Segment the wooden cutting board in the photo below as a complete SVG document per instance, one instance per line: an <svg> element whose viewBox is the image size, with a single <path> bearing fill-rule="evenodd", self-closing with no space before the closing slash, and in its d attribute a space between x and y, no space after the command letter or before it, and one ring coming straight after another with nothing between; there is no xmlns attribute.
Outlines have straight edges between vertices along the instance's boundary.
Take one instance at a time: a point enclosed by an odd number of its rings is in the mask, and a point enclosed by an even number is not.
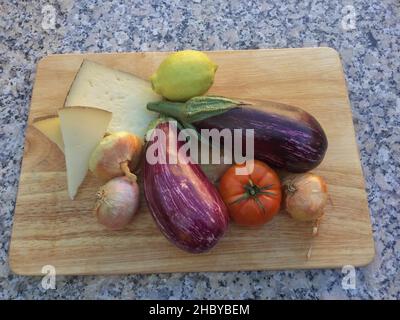
<svg viewBox="0 0 400 320"><path fill-rule="evenodd" d="M209 93L240 98L264 99L299 106L316 117L326 132L329 142L328 152L323 162L314 172L326 178L332 201L327 207L325 217L320 227L320 235L312 240L310 223L295 222L284 211L277 215L272 222L260 228L244 228L231 224L225 237L208 253L195 255L181 251L167 241L157 228L150 215L142 195L141 210L127 230L116 232L108 231L98 224L92 212L99 183L92 175L88 174L74 202L68 198L64 157L57 147L31 125L35 118L56 114L58 108L62 107L65 96L84 57L129 72L143 78L149 78L167 53L163 52L101 54L81 54L50 55L39 62L33 92L12 235L10 253L10 267L17 274L32 275L41 274L43 265L54 265L58 274L108 274L207 271L225 271L340 267L347 264L358 266L368 264L374 256L374 245L363 177L355 138L350 106L340 59L337 52L329 48L229 51L208 52L209 56L219 65L215 83ZM307 260L306 255L311 244L313 248L311 258Z"/></svg>

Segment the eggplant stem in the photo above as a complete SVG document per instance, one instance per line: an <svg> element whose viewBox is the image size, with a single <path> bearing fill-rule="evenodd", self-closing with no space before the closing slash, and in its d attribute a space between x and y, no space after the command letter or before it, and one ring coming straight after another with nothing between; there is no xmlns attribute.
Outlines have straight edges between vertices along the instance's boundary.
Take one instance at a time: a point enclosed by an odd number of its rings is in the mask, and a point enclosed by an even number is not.
<svg viewBox="0 0 400 320"><path fill-rule="evenodd" d="M125 162L120 163L120 166L122 171L127 178L131 180L131 182L136 182L137 180L137 176L131 172L128 165L128 161L123 161Z"/></svg>
<svg viewBox="0 0 400 320"><path fill-rule="evenodd" d="M183 121L180 121L183 127L183 128L190 129L194 130L196 133L196 137L199 142L205 144L203 145L209 146L210 143L206 139L191 123Z"/></svg>
<svg viewBox="0 0 400 320"><path fill-rule="evenodd" d="M190 99L184 103L164 101L153 102L147 103L147 109L153 111L170 116L184 122L191 123L209 118L223 113L233 108L238 107L243 104L241 102L222 97L214 96L198 96Z"/></svg>

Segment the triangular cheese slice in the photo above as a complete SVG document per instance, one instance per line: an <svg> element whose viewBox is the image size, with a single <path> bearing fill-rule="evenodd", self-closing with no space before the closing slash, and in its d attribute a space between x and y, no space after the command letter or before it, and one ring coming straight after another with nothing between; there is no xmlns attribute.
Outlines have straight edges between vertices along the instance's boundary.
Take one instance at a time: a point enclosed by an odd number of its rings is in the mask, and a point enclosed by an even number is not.
<svg viewBox="0 0 400 320"><path fill-rule="evenodd" d="M79 187L83 181L88 170L89 160L92 152L102 139L112 118L112 113L98 108L81 107L62 108L58 112L60 119L61 129L64 145L67 173L68 191L70 198L74 199Z"/></svg>
<svg viewBox="0 0 400 320"><path fill-rule="evenodd" d="M49 117L41 118L36 120L33 124L34 127L40 131L51 141L57 145L62 152L64 152L64 146L60 125L60 121L59 117L55 116L51 116Z"/></svg>
<svg viewBox="0 0 400 320"><path fill-rule="evenodd" d="M108 129L109 132L128 131L141 137L144 137L147 127L151 120L157 117L157 113L147 110L147 103L161 100L161 97L152 90L150 82L137 77L129 73L110 68L98 63L88 60L84 60L72 84L64 104L65 107L74 106L85 106L101 108L109 111L113 113L113 117Z"/></svg>

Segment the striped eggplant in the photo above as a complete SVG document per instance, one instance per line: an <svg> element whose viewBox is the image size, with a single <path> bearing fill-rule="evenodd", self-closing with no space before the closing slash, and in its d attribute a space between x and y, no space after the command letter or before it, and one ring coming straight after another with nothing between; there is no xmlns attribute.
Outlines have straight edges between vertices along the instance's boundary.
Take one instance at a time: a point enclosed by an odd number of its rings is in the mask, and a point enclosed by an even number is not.
<svg viewBox="0 0 400 320"><path fill-rule="evenodd" d="M164 101L149 103L146 108L178 119L182 124L194 127L198 130L205 129L216 129L220 130L227 128L231 130L238 129L254 129L254 157L259 160L264 161L277 168L297 173L309 171L319 165L323 159L328 145L327 138L321 126L313 116L298 107L267 101L255 100L239 101L222 97L210 96L200 96L191 99L184 103L180 103ZM246 140L243 134L242 144L244 151Z"/></svg>
<svg viewBox="0 0 400 320"><path fill-rule="evenodd" d="M156 223L166 238L178 247L192 253L199 253L204 252L212 248L224 234L228 226L229 218L227 209L215 186L209 181L198 165L191 162L186 154L177 152L184 142L176 140L180 130L175 126L176 130L172 130L173 126L165 119L159 118L153 126L156 130L150 131L146 147L146 158L144 162L144 194L151 213ZM165 155L164 163L161 156L157 161L149 159L155 155ZM160 140L160 134L164 134L165 140ZM175 165L171 159L176 159Z"/></svg>

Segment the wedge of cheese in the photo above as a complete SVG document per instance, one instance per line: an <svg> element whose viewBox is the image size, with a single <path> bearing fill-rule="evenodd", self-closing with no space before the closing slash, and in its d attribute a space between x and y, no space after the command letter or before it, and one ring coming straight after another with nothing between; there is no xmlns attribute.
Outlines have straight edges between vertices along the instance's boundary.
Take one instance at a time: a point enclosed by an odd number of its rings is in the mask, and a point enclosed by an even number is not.
<svg viewBox="0 0 400 320"><path fill-rule="evenodd" d="M34 121L33 126L40 131L51 141L57 145L62 152L64 152L64 146L60 125L60 121L59 117L55 116L49 116L51 117L40 118Z"/></svg>
<svg viewBox="0 0 400 320"><path fill-rule="evenodd" d="M64 104L65 107L76 106L85 106L102 108L113 113L112 120L108 129L109 132L124 131L128 131L141 137L145 135L147 126L151 120L155 118L157 114L146 109L147 102L160 101L161 97L153 92L150 82L146 81L128 73L113 69L89 60L84 60L72 84Z"/></svg>
<svg viewBox="0 0 400 320"><path fill-rule="evenodd" d="M112 118L112 113L102 109L86 107L71 107L58 110L61 129L64 145L67 172L68 192L71 199L74 199L79 187L83 181L88 170L89 160L92 152L102 139Z"/></svg>

